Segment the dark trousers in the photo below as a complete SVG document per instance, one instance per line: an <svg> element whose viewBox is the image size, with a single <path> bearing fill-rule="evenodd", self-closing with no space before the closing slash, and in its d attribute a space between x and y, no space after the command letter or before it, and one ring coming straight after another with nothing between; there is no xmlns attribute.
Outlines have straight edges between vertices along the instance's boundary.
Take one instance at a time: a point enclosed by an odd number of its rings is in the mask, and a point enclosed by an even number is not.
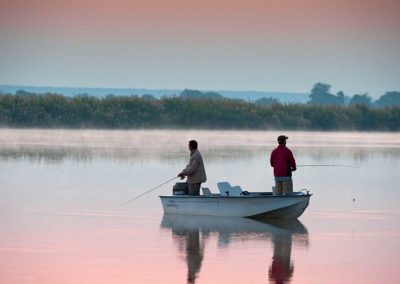
<svg viewBox="0 0 400 284"><path fill-rule="evenodd" d="M189 195L196 196L200 195L200 187L201 183L192 183L194 184L189 184L188 193Z"/></svg>

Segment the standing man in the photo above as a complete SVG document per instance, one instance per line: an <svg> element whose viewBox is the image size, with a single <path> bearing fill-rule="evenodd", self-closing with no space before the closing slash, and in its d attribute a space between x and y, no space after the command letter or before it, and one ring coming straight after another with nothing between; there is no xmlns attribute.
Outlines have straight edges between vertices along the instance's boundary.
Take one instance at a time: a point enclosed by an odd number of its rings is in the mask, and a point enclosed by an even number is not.
<svg viewBox="0 0 400 284"><path fill-rule="evenodd" d="M275 184L278 195L294 193L293 192L292 171L296 171L296 163L293 155L291 150L286 147L286 140L289 138L284 135L280 135L277 139L279 146L272 151L270 159L270 163L274 170Z"/></svg>
<svg viewBox="0 0 400 284"><path fill-rule="evenodd" d="M177 175L182 179L186 176L187 178L187 182L189 185L189 195L200 195L200 184L206 181L206 175L203 160L201 154L197 149L199 144L194 140L190 140L189 143L190 156L189 163L183 171Z"/></svg>

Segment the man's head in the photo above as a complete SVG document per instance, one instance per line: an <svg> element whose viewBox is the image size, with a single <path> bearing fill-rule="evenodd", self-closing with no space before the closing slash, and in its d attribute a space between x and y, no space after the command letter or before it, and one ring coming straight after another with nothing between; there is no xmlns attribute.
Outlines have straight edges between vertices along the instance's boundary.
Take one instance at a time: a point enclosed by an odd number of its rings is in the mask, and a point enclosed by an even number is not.
<svg viewBox="0 0 400 284"><path fill-rule="evenodd" d="M196 150L198 148L198 144L197 141L193 140L190 140L189 143L189 150L192 151Z"/></svg>
<svg viewBox="0 0 400 284"><path fill-rule="evenodd" d="M279 135L281 136L278 136L277 140L280 145L286 145L286 141L288 138L288 137L284 135Z"/></svg>

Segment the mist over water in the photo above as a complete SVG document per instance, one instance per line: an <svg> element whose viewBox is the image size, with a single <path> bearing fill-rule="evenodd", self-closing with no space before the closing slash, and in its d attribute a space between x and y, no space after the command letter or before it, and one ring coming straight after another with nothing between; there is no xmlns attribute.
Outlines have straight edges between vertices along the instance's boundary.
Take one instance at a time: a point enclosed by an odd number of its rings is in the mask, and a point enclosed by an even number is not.
<svg viewBox="0 0 400 284"><path fill-rule="evenodd" d="M177 175L188 161L187 141L196 138L204 158L208 180L205 186L217 193L216 182L227 181L249 191L270 191L273 181L272 170L269 164L269 154L276 145L276 138L281 132L243 131L206 131L148 130L126 131L86 130L27 130L1 129L0 134L0 250L2 256L0 268L1 283L256 283L394 283L399 276L397 266L400 255L400 210L399 201L400 133L302 132L284 132L289 138L287 146L293 150L298 165L341 165L333 167L300 167L294 174L294 189L308 188L313 194L309 207L298 221L257 221L244 219L173 216L164 216L158 195L171 193L173 182L123 207L119 204Z"/></svg>

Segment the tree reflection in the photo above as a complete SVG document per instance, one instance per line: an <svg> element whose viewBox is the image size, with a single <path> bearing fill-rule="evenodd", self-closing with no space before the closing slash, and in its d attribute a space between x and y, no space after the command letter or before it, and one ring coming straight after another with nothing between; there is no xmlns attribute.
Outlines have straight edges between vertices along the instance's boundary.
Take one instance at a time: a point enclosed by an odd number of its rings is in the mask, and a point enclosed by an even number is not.
<svg viewBox="0 0 400 284"><path fill-rule="evenodd" d="M269 266L269 279L270 283L288 283L294 274L294 265L291 260L291 251L293 242L304 247L308 247L308 231L300 221L296 220L257 220L242 218L231 218L204 216L164 215L161 224L161 228L171 230L173 239L175 240L182 258L185 259L187 266L187 279L188 283L194 283L199 275L204 257L205 245L208 237L211 233L218 235L218 247L226 247L230 245L233 239L248 240L260 239L271 241L273 248L273 253L272 262Z"/></svg>

